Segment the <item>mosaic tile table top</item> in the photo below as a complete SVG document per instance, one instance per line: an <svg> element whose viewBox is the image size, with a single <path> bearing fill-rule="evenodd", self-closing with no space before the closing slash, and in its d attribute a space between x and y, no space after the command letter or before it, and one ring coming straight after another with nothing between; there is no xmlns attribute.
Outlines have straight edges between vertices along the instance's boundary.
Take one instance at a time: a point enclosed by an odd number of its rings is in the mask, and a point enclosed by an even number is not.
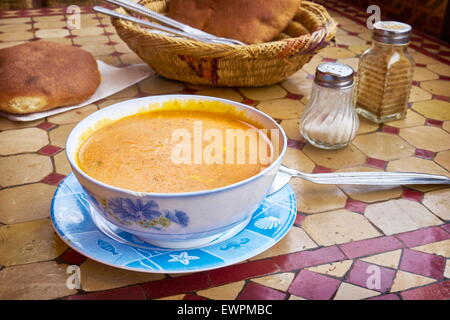
<svg viewBox="0 0 450 320"><path fill-rule="evenodd" d="M300 180L292 181L291 185L297 197L298 211L294 226L284 239L270 249L242 263L209 271L177 275L139 273L113 268L93 261L68 248L53 231L49 218L50 201L57 185L70 171L63 151L66 137L76 123L94 111L122 100L149 95L178 93L212 95L242 102L253 106L278 119L290 138L285 164L309 172L323 172L361 170L412 171L450 175L450 78L449 45L414 34L411 51L416 63L410 106L406 119L379 126L362 119L358 136L349 147L338 151L318 150L302 141L298 131L298 121L308 97L315 67L322 61L337 61L346 63L357 69L358 57L368 46L370 34L361 22L365 12L348 6L336 5L328 10L339 23L336 43L324 49L296 74L279 84L262 88L206 88L167 80L154 75L106 99L79 109L32 122L16 123L0 118L0 299L339 299L450 299L450 188L435 186L417 186L386 188L357 186L319 185ZM12 11L0 11L0 47L6 47L40 38L79 46L109 64L119 66L141 62L118 37L108 18L95 14L88 8L82 8L81 30L69 31L65 26L63 8ZM68 265L79 265L81 272L81 289L67 289ZM369 285L370 270L378 272L378 285Z"/></svg>

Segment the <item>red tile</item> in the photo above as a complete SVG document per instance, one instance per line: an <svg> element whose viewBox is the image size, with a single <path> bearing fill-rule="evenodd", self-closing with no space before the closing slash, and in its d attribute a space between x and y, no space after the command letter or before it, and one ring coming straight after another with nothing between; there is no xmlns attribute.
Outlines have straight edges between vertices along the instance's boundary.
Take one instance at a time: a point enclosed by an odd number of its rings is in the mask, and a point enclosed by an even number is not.
<svg viewBox="0 0 450 320"><path fill-rule="evenodd" d="M303 221L306 217L307 216L299 213L297 213L294 223L294 225L299 226L301 226Z"/></svg>
<svg viewBox="0 0 450 320"><path fill-rule="evenodd" d="M294 148L300 150L303 148L306 143L305 142L291 139L288 138L288 144L287 142L288 147Z"/></svg>
<svg viewBox="0 0 450 320"><path fill-rule="evenodd" d="M245 286L240 293L236 299L237 300L285 300L286 294L279 291L250 281Z"/></svg>
<svg viewBox="0 0 450 320"><path fill-rule="evenodd" d="M342 281L332 278L313 272L306 270L302 270L293 281L288 290L289 293L299 296L303 298L314 300L327 300L331 299L337 290L341 282Z"/></svg>
<svg viewBox="0 0 450 320"><path fill-rule="evenodd" d="M311 266L343 260L346 258L339 248L335 246L331 246L313 250L309 250L273 257L272 260L280 267L283 272L296 270Z"/></svg>
<svg viewBox="0 0 450 320"><path fill-rule="evenodd" d="M65 175L63 175L56 173L52 173L50 174L42 180L41 181L41 182L52 185L58 185L65 177Z"/></svg>
<svg viewBox="0 0 450 320"><path fill-rule="evenodd" d="M322 61L325 62L335 62L338 60L334 58L323 58Z"/></svg>
<svg viewBox="0 0 450 320"><path fill-rule="evenodd" d="M382 160L378 159L371 158L367 158L366 164L370 166L378 168L383 169L386 167L387 161Z"/></svg>
<svg viewBox="0 0 450 320"><path fill-rule="evenodd" d="M141 286L132 286L128 287L98 292L86 294L70 296L65 299L69 300L146 300L146 297L144 291Z"/></svg>
<svg viewBox="0 0 450 320"><path fill-rule="evenodd" d="M354 258L377 254L398 249L405 247L399 240L392 236L386 236L382 237L351 242L344 244L340 245L340 249L344 252L346 256L350 258Z"/></svg>
<svg viewBox="0 0 450 320"><path fill-rule="evenodd" d="M400 300L400 299L397 295L393 294L385 294L387 295L384 295L373 297L366 300Z"/></svg>
<svg viewBox="0 0 450 320"><path fill-rule="evenodd" d="M422 245L443 240L450 239L450 234L446 232L442 229L438 227L430 227L426 228L417 230L403 233L395 235L395 237L399 239L408 247L413 247Z"/></svg>
<svg viewBox="0 0 450 320"><path fill-rule="evenodd" d="M395 134L395 135L399 134L399 128L387 126L385 124L382 129L382 132L391 134Z"/></svg>
<svg viewBox="0 0 450 320"><path fill-rule="evenodd" d="M431 160L434 158L435 154L434 152L422 149L417 148L415 151L415 156L418 157L426 159Z"/></svg>
<svg viewBox="0 0 450 320"><path fill-rule="evenodd" d="M445 230L449 233L450 233L450 224L447 224L440 227Z"/></svg>
<svg viewBox="0 0 450 320"><path fill-rule="evenodd" d="M423 192L413 190L409 189L404 189L402 194L402 198L413 201L419 202L419 203L423 200L424 194Z"/></svg>
<svg viewBox="0 0 450 320"><path fill-rule="evenodd" d="M351 270L347 276L347 281L350 283L381 292L387 292L391 288L394 278L396 274L396 271L384 267L378 266L358 260L353 264L353 265ZM380 276L379 283L380 287L376 288L371 287L371 284L377 284L372 282L378 271Z"/></svg>
<svg viewBox="0 0 450 320"><path fill-rule="evenodd" d="M205 289L212 286L210 279L207 273L195 273L183 276L155 281L153 281L143 284L142 286L146 294L149 299L155 299L174 295L189 292Z"/></svg>
<svg viewBox="0 0 450 320"><path fill-rule="evenodd" d="M286 97L287 98L295 100L300 100L304 97L302 95L292 94L293 93L288 93Z"/></svg>
<svg viewBox="0 0 450 320"><path fill-rule="evenodd" d="M429 119L427 118L425 122L426 125L433 126L442 127L443 123L443 121L439 120Z"/></svg>
<svg viewBox="0 0 450 320"><path fill-rule="evenodd" d="M84 262L87 258L83 255L76 251L72 249L68 249L62 256L63 260L68 264L73 265L79 265Z"/></svg>
<svg viewBox="0 0 450 320"><path fill-rule="evenodd" d="M184 90L183 88L183 92L189 94L194 94L199 90L189 88L185 88Z"/></svg>
<svg viewBox="0 0 450 320"><path fill-rule="evenodd" d="M56 146L50 145L46 145L48 146L45 146L38 151L38 153L45 155L54 155L64 149Z"/></svg>
<svg viewBox="0 0 450 320"><path fill-rule="evenodd" d="M403 254L401 258L400 265L399 269L409 272L437 279L442 279L443 277L446 261L446 260L443 256L439 256L417 251L409 249L404 249Z"/></svg>
<svg viewBox="0 0 450 320"><path fill-rule="evenodd" d="M280 270L278 266L272 259L262 259L264 260L259 260L233 265L226 267L209 271L208 274L214 287L217 286L250 278L274 273Z"/></svg>
<svg viewBox="0 0 450 320"><path fill-rule="evenodd" d="M205 297L200 296L196 294L186 294L183 298L182 300L211 300Z"/></svg>
<svg viewBox="0 0 450 320"><path fill-rule="evenodd" d="M257 102L258 103L257 101L245 98L242 102L242 103L252 106L256 106Z"/></svg>
<svg viewBox="0 0 450 320"><path fill-rule="evenodd" d="M448 101L446 102L450 101L450 98L445 96L437 95L433 95L432 99L444 101Z"/></svg>
<svg viewBox="0 0 450 320"><path fill-rule="evenodd" d="M358 213L364 213L367 206L367 204L363 202L351 199L348 199L346 203L345 209L349 210L350 211Z"/></svg>
<svg viewBox="0 0 450 320"><path fill-rule="evenodd" d="M450 76L439 75L439 80L443 80L450 81Z"/></svg>
<svg viewBox="0 0 450 320"><path fill-rule="evenodd" d="M427 286L405 291L401 293L402 298L406 300L450 300L450 280L438 283Z"/></svg>
<svg viewBox="0 0 450 320"><path fill-rule="evenodd" d="M48 131L52 129L57 127L57 125L53 123L49 122L44 122L38 125L37 126L37 127L42 129Z"/></svg>
<svg viewBox="0 0 450 320"><path fill-rule="evenodd" d="M317 165L316 165L313 171L313 173L332 173L333 171L332 169L324 167Z"/></svg>

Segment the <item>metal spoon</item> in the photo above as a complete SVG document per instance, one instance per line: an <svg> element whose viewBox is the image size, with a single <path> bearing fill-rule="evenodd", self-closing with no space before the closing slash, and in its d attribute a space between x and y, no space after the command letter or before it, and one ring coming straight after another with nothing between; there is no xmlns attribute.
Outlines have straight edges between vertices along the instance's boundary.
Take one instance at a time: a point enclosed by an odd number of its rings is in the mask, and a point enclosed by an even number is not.
<svg viewBox="0 0 450 320"><path fill-rule="evenodd" d="M314 174L304 173L294 169L281 165L272 185L268 192L268 195L274 193L284 187L289 182L292 177L298 177L319 184L342 184L365 185L400 185L423 184L450 184L450 177L445 176L419 173L401 172L352 172L330 173L324 173Z"/></svg>

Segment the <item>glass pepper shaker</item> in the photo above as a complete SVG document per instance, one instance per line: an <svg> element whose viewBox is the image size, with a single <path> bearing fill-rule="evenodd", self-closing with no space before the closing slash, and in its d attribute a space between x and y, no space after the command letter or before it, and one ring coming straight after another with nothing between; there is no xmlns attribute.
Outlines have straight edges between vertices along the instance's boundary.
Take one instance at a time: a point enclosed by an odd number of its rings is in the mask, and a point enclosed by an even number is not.
<svg viewBox="0 0 450 320"><path fill-rule="evenodd" d="M353 139L359 126L359 120L353 103L354 83L354 71L350 66L339 63L322 63L317 68L310 99L300 122L300 130L302 135L308 142L317 147L325 149L338 149L347 146Z"/></svg>
<svg viewBox="0 0 450 320"><path fill-rule="evenodd" d="M399 119L404 117L407 109L412 81L414 62L412 57L407 50L410 40L411 26L407 24L393 21L380 21L373 24L372 41L372 46L361 55L360 59L358 73L358 86L356 96L356 106L357 112L366 118L376 123L382 123Z"/></svg>

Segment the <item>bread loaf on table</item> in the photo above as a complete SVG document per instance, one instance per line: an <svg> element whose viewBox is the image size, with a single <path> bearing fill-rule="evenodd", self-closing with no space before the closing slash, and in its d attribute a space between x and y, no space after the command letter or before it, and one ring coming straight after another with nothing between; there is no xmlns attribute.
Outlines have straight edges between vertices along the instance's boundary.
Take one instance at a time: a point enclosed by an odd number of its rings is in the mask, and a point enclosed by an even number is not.
<svg viewBox="0 0 450 320"><path fill-rule="evenodd" d="M287 25L297 12L302 0L171 0L169 3L169 16L174 19L186 24L214 35L239 40L249 44L266 42L271 40L281 32Z"/></svg>
<svg viewBox="0 0 450 320"><path fill-rule="evenodd" d="M96 61L92 55L88 52L76 47L48 41L35 41L6 48L0 49L0 110L11 113L24 114L43 111L63 106L76 105L88 99L95 92L101 81L101 77Z"/></svg>

